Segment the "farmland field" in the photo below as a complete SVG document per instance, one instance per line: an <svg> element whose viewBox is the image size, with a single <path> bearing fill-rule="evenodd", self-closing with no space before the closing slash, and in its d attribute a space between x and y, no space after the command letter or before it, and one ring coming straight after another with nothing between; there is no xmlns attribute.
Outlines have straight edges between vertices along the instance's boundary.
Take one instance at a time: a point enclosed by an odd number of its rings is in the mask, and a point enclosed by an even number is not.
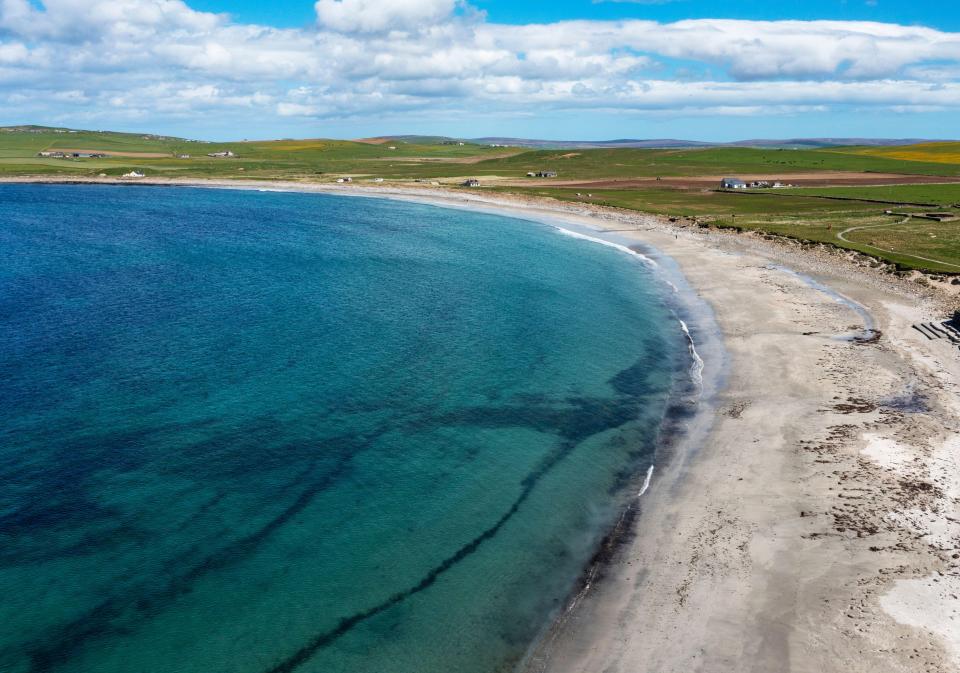
<svg viewBox="0 0 960 673"><path fill-rule="evenodd" d="M893 203L922 203L937 204L949 207L955 204L960 204L960 184L928 184L926 185L895 185L852 187L806 188L783 190L785 194L863 199L885 201Z"/></svg>

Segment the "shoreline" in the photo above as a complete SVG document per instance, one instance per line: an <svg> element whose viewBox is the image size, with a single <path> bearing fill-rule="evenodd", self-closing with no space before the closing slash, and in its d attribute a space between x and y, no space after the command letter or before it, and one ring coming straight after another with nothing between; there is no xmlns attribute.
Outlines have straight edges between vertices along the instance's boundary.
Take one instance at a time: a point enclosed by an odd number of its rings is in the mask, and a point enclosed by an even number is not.
<svg viewBox="0 0 960 673"><path fill-rule="evenodd" d="M293 182L109 180L7 179L16 182L164 185L309 192L410 200L439 206L483 210L538 222L565 221L626 245L651 247L673 262L694 293L712 307L731 363L725 387L718 391L709 430L691 461L681 456L658 468L635 521L629 521L622 544L611 550L599 581L589 583L565 617L530 652L523 670L564 673L608 671L787 671L960 670L960 440L960 350L946 342L925 341L910 324L939 317L949 298L858 266L851 256L783 245L755 236L672 226L651 215L520 197L423 189L340 187ZM879 329L878 339L849 339L850 331Z"/></svg>

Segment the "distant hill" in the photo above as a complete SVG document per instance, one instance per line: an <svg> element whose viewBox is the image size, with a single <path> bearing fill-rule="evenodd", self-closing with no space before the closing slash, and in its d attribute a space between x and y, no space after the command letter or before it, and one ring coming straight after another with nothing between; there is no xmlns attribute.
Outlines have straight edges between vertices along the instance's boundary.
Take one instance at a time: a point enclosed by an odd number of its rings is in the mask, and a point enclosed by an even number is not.
<svg viewBox="0 0 960 673"><path fill-rule="evenodd" d="M752 139L722 143L673 139L616 139L596 141L531 139L508 137L486 137L470 139L443 136L421 135L386 135L354 141L322 141L317 138L317 142L360 142L366 144L402 143L407 145L436 146L465 144L487 146L494 145L535 149L605 149L622 148L645 149L689 149L719 147L795 148L812 149L835 147L853 147L878 148L954 141L910 138L893 139L877 138L828 138ZM102 145L106 140L118 145L162 145L170 149L198 141L148 133L128 133L104 131L77 130L64 127L48 127L32 125L0 126L0 134L38 138L57 138L68 144L67 138L72 137L77 140L94 141ZM285 139L284 141L296 144L304 142Z"/></svg>
<svg viewBox="0 0 960 673"><path fill-rule="evenodd" d="M714 146L713 143L672 139L651 139L647 140L631 139L619 139L603 141L581 141L529 139L506 137L484 137L472 139L466 142L489 145L493 144L506 146L542 149L586 149L609 148L660 149L707 147Z"/></svg>
<svg viewBox="0 0 960 673"><path fill-rule="evenodd" d="M720 143L671 139L620 139L604 141L583 141L530 139L503 137L484 137L467 141L479 144L492 144L541 149L560 149L564 148L577 149L607 148L662 149L679 149L703 147L711 147L816 148L850 146L878 147L912 145L922 143L950 141L923 139L834 138L757 139Z"/></svg>
<svg viewBox="0 0 960 673"><path fill-rule="evenodd" d="M0 133L13 134L63 135L68 134L72 135L79 134L99 134L104 136L146 140L151 141L170 141L187 142L182 138L146 133L133 133L125 132L82 130L63 127L50 127L34 125L16 125L0 127Z"/></svg>
<svg viewBox="0 0 960 673"><path fill-rule="evenodd" d="M864 146L873 147L902 146L936 142L954 142L947 140L942 140L907 138L899 139L872 138L797 138L784 140L757 139L740 141L724 144L730 146L753 147L790 147L811 148Z"/></svg>

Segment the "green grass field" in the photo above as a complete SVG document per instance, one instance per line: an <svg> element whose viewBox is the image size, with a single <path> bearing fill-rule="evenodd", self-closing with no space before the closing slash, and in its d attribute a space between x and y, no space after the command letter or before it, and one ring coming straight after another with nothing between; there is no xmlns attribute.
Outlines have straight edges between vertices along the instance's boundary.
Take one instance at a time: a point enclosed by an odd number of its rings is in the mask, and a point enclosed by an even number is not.
<svg viewBox="0 0 960 673"><path fill-rule="evenodd" d="M960 164L954 165L922 161L908 161L827 150L765 149L735 147L723 148L668 150L612 149L530 151L511 157L486 161L476 166L479 174L523 176L527 171L545 168L557 170L562 179L593 179L634 177L766 174L772 178L798 172L821 171L847 171L955 176L960 174Z"/></svg>
<svg viewBox="0 0 960 673"><path fill-rule="evenodd" d="M926 185L903 185L883 186L808 188L777 190L784 194L848 198L886 201L894 203L925 203L941 205L948 208L954 206L960 205L960 184L931 184Z"/></svg>
<svg viewBox="0 0 960 673"><path fill-rule="evenodd" d="M906 222L896 220L895 222L852 231L845 234L845 239L853 243L848 247L859 247L873 254L881 253L895 260L900 260L904 265L954 273L960 273L960 221L939 223L920 220L910 220ZM909 250L909 257L898 251Z"/></svg>
<svg viewBox="0 0 960 673"><path fill-rule="evenodd" d="M934 143L904 147L861 147L795 150L730 147L687 149L619 149L535 150L457 143L434 137L385 138L366 142L316 139L211 143L151 135L25 127L0 128L0 176L73 176L120 175L135 169L151 176L198 178L330 181L347 175L362 179L378 177L395 182L434 178L449 184L471 176L481 179L486 189L525 193L569 201L583 201L670 216L693 217L713 224L769 232L859 250L909 268L960 273L960 223L906 222L883 214L884 206L868 200L935 204L947 208L960 204L960 184L796 188L745 194L660 186L654 181L641 187L595 188L551 186L506 186L502 182L524 180L528 171L557 170L561 181L627 180L631 178L762 175L772 180L793 174L841 171L951 177L960 176L960 143ZM68 149L133 154L93 159L38 158L40 150ZM236 158L210 158L206 154L226 150L236 153ZM577 192L591 192L592 198L576 197Z"/></svg>

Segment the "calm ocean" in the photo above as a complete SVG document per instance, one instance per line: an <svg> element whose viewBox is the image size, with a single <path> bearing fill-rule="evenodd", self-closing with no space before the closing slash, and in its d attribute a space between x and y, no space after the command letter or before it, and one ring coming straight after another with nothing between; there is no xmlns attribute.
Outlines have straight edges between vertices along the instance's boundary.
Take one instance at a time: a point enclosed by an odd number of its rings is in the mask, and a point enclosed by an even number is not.
<svg viewBox="0 0 960 673"><path fill-rule="evenodd" d="M2 185L0 197L0 670L6 673L491 673L510 670L570 591L605 529L650 463L670 391L688 367L686 344L652 271L631 255L522 220L401 202L307 194L135 186Z"/></svg>

